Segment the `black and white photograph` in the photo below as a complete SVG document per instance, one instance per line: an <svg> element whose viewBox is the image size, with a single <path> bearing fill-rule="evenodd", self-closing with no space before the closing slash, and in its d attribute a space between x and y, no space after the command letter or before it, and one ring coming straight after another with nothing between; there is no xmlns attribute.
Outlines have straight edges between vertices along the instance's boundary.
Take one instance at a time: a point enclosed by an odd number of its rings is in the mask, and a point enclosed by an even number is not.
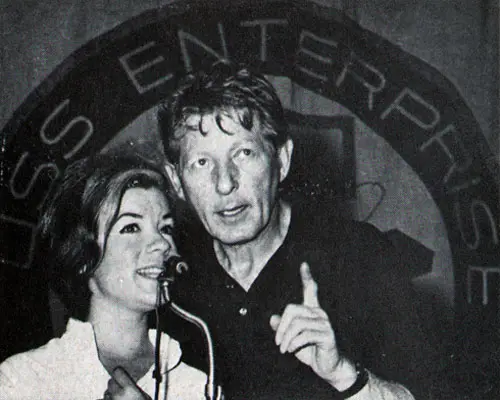
<svg viewBox="0 0 500 400"><path fill-rule="evenodd" d="M491 400L500 398L500 8L498 0L143 0L2 0L0 6L0 381L0 400L17 400Z"/></svg>

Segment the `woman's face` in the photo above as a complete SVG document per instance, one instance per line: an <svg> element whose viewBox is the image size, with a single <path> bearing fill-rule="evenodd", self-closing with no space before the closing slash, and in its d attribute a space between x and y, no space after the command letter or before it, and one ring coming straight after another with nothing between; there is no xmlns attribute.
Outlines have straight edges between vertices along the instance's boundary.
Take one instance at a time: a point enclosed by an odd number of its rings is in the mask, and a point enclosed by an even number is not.
<svg viewBox="0 0 500 400"><path fill-rule="evenodd" d="M170 207L164 194L158 188L131 188L124 193L116 220L111 226L104 251L102 260L89 282L92 293L92 301L102 300L112 303L114 307L119 306L138 311L150 311L156 306L157 278L162 271L164 261L172 254L178 254L172 238L173 218ZM103 248L104 217L100 216L99 221L99 245Z"/></svg>

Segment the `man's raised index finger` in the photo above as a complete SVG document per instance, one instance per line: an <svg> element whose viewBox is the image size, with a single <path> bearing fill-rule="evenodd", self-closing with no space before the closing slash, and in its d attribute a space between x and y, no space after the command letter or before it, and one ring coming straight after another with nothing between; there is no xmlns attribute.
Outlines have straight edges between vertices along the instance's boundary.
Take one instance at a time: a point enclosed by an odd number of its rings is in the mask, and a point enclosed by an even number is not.
<svg viewBox="0 0 500 400"><path fill-rule="evenodd" d="M319 307L319 303L317 293L317 285L312 276L308 263L303 262L300 267L300 273L302 281L303 287L303 305L311 307Z"/></svg>

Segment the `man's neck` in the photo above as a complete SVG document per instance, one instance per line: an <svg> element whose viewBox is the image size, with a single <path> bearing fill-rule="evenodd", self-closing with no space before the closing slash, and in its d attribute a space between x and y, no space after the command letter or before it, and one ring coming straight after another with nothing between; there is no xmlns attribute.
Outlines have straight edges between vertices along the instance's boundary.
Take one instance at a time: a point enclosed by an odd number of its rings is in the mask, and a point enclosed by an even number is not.
<svg viewBox="0 0 500 400"><path fill-rule="evenodd" d="M279 202L274 211L270 221L263 231L253 240L244 244L232 245L227 245L214 240L214 247L215 253L219 262L229 275L239 283L247 292L253 283L272 256L282 244L285 238L289 228L291 216L291 209L289 205L283 202Z"/></svg>

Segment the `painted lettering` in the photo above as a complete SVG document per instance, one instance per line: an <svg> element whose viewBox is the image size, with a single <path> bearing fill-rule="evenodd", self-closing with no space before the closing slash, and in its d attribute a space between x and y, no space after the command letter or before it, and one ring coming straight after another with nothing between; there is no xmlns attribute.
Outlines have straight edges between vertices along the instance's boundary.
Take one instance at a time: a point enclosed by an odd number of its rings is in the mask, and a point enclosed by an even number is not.
<svg viewBox="0 0 500 400"><path fill-rule="evenodd" d="M52 137L47 134L47 128L52 121L66 108L69 106L70 100L66 99L58 105L50 115L44 121L40 130L40 136L44 144L51 145L57 144L59 142L72 130L72 128L78 124L85 124L85 131L82 138L78 142L72 149L64 154L63 157L67 160L74 156L88 141L94 132L93 124L87 117L80 115L73 118L65 125L63 129Z"/></svg>
<svg viewBox="0 0 500 400"><path fill-rule="evenodd" d="M448 126L433 136L420 146L419 150L423 151L432 144L438 145L443 151L445 155L450 161L450 166L443 179L443 183L447 184L451 176L457 171L462 173L467 171L467 170L472 164L473 160L463 143L459 135L457 135L458 132L453 125L448 125ZM446 143L445 139L449 139Z"/></svg>
<svg viewBox="0 0 500 400"><path fill-rule="evenodd" d="M473 239L467 239L466 230L464 226L464 222L462 218L462 214L460 202L458 200L454 202L455 217L458 222L458 226L462 240L470 250L477 250L481 242L481 232L479 228L479 223L480 213L482 213L487 219L491 233L491 243L498 246L498 235L495 218L488 204L481 200L473 199L469 207L469 213L473 230Z"/></svg>
<svg viewBox="0 0 500 400"><path fill-rule="evenodd" d="M20 191L16 189L16 180L18 176L19 171L24 163L25 163L29 155L29 152L24 152L19 159L17 163L9 181L9 186L12 196L16 199L25 199L29 195L42 171L47 170L53 180L60 174L59 169L55 163L44 163L40 164L36 167L34 172L31 178L26 186L24 190Z"/></svg>
<svg viewBox="0 0 500 400"><path fill-rule="evenodd" d="M260 57L260 61L267 61L267 38L269 37L268 32L268 26L273 25L279 25L284 26L288 25L288 21L284 19L257 19L259 20L247 21L243 21L240 25L243 27L260 27L261 36Z"/></svg>
<svg viewBox="0 0 500 400"><path fill-rule="evenodd" d="M426 101L419 95L409 88L404 88L400 93L395 100L381 115L382 120L387 118L392 112L397 111L421 128L427 130L433 129L440 122L440 114L437 109ZM419 115L412 114L412 108L414 113L418 109L420 109ZM423 109L427 110L424 114Z"/></svg>
<svg viewBox="0 0 500 400"><path fill-rule="evenodd" d="M219 22L217 25L222 52L221 54L210 47L204 43L199 39L195 36L191 34L180 29L178 32L179 41L182 55L186 70L186 71L191 72L193 68L191 58L187 46L187 42L191 42L201 48L209 54L220 60L228 59L229 58L225 36L223 25Z"/></svg>
<svg viewBox="0 0 500 400"><path fill-rule="evenodd" d="M300 36L296 58L296 67L301 71L311 77L327 83L328 80L327 76L314 71L309 68L310 62L316 62L320 65L319 69L323 68L326 66L331 66L333 63L329 50L328 55L323 54L319 54L317 49L313 49L307 46L314 43L329 47L335 49L339 44L335 41L318 36L307 30L303 30Z"/></svg>
<svg viewBox="0 0 500 400"><path fill-rule="evenodd" d="M469 189L470 187L478 185L481 181L481 177L475 177L467 181L457 185L455 185L449 188L449 192L452 193L457 193L463 190Z"/></svg>
<svg viewBox="0 0 500 400"><path fill-rule="evenodd" d="M368 91L368 106L369 110L373 110L374 94L381 91L385 87L386 81L384 75L374 67L364 60L359 57L352 51L351 54L336 82L336 86L340 87L348 75L363 85Z"/></svg>
<svg viewBox="0 0 500 400"><path fill-rule="evenodd" d="M482 305L484 306L488 305L489 301L488 295L489 281L488 276L492 274L500 275L500 266L489 266L485 267L481 266L471 266L469 265L467 273L467 301L470 305L472 302L472 280L474 274L479 274L481 278L481 289Z"/></svg>
<svg viewBox="0 0 500 400"><path fill-rule="evenodd" d="M120 57L119 60L128 77L131 81L138 93L142 94L160 85L173 78L173 73L168 73L164 75L156 76L154 80L146 81L148 80L138 78L141 74L148 70L152 70L161 63L165 62L165 58L161 55L157 55L156 57L145 61L139 66L134 67L130 65L130 60L134 57L143 54L156 45L156 41L151 41L139 47L128 53Z"/></svg>

